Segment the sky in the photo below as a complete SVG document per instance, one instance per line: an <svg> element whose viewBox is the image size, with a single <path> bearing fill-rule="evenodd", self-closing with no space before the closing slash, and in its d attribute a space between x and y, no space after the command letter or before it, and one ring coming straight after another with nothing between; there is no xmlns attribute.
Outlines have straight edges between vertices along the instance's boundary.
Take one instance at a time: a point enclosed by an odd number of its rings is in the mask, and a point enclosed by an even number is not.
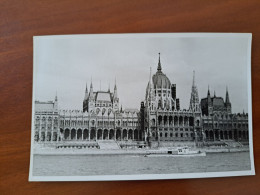
<svg viewBox="0 0 260 195"><path fill-rule="evenodd" d="M206 97L209 86L212 97L215 91L216 95L225 98L226 90L228 86L229 95L232 105L232 111L235 113L248 111L248 59L251 57L248 51L249 41L249 37L242 34L237 35L233 34L229 34L225 36L204 34L190 35L192 34L115 34L113 35L100 35L42 36L34 37L34 96L35 100L44 101L53 101L57 92L59 109L75 109L82 110L82 103L84 98L86 85L90 88L91 78L92 80L94 91L100 90L107 91L109 87L112 91L116 80L120 104L122 104L123 109L128 108L140 108L140 103L144 100L146 87L149 80L150 66L152 69L152 74L156 74L158 62L158 53L161 52L161 62L163 74L164 72L172 83L177 85L177 97L180 98L181 109L188 109L189 105L193 73L193 69L196 75L195 77L200 99Z"/></svg>

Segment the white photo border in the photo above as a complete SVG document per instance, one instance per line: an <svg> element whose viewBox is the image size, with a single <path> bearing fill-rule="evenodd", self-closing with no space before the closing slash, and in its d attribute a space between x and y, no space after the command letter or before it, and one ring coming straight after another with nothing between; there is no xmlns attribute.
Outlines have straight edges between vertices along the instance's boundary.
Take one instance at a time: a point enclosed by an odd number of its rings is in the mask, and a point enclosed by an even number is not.
<svg viewBox="0 0 260 195"><path fill-rule="evenodd" d="M36 36L33 37L33 78L32 101L32 108L31 131L31 143L29 177L29 181L113 181L136 180L151 180L174 179L180 179L203 178L221 177L242 176L249 176L255 175L254 159L253 146L253 141L252 106L252 96L251 73L251 57L252 35L251 33L139 33L132 33L130 34L94 34L62 35L58 35ZM69 37L71 36L85 36L89 38L99 37L100 38L127 38L131 37L148 38L183 38L187 37L191 38L196 37L224 37L235 37L248 38L247 59L247 72L248 106L248 114L249 136L249 146L250 158L251 170L241 171L210 172L192 173L185 173L163 174L157 174L123 175L107 175L85 176L33 176L33 163L34 134L34 130L33 132L34 124L35 93L35 88L36 66L36 61L37 55L35 44L36 40L40 38L56 39Z"/></svg>

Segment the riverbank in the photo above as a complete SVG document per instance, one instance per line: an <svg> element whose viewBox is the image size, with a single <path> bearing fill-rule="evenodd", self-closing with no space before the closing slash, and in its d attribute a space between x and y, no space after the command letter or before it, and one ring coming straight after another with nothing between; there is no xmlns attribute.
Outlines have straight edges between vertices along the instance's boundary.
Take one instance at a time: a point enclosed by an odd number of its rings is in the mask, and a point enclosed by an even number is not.
<svg viewBox="0 0 260 195"><path fill-rule="evenodd" d="M70 149L61 149L49 148L45 149L41 148L36 148L38 149L34 149L34 154L39 155L144 155L148 153L146 152L153 151L156 149L124 149L112 150L92 149L76 149L78 148ZM196 148L196 150L200 150L201 152L212 153L226 153L243 152L247 152L249 151L249 147L229 148L210 148L206 147L204 148ZM157 151L161 150L166 149L168 148L161 148Z"/></svg>

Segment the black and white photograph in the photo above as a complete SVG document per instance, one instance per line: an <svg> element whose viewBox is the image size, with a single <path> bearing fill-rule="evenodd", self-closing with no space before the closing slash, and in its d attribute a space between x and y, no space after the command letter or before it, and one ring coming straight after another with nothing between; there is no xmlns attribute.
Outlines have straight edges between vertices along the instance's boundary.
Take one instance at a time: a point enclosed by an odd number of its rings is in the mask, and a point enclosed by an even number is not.
<svg viewBox="0 0 260 195"><path fill-rule="evenodd" d="M102 34L35 36L33 42L33 85L30 170L29 181L86 181L172 179L255 175L253 152L253 143L251 81L251 45L252 35L247 33L148 33L146 34Z"/></svg>

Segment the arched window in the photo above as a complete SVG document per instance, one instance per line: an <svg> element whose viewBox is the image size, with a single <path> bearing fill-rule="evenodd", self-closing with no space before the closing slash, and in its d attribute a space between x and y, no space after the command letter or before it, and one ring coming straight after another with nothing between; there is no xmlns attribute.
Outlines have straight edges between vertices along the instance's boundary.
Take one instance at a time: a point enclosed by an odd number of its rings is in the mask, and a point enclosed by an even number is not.
<svg viewBox="0 0 260 195"><path fill-rule="evenodd" d="M98 107L96 110L96 114L99 114L100 110Z"/></svg>
<svg viewBox="0 0 260 195"><path fill-rule="evenodd" d="M200 121L198 119L196 122L197 126L200 126Z"/></svg>
<svg viewBox="0 0 260 195"><path fill-rule="evenodd" d="M102 115L104 115L106 111L106 109L104 107L102 110Z"/></svg>
<svg viewBox="0 0 260 195"><path fill-rule="evenodd" d="M161 108L161 100L159 100L158 103L158 108Z"/></svg>

